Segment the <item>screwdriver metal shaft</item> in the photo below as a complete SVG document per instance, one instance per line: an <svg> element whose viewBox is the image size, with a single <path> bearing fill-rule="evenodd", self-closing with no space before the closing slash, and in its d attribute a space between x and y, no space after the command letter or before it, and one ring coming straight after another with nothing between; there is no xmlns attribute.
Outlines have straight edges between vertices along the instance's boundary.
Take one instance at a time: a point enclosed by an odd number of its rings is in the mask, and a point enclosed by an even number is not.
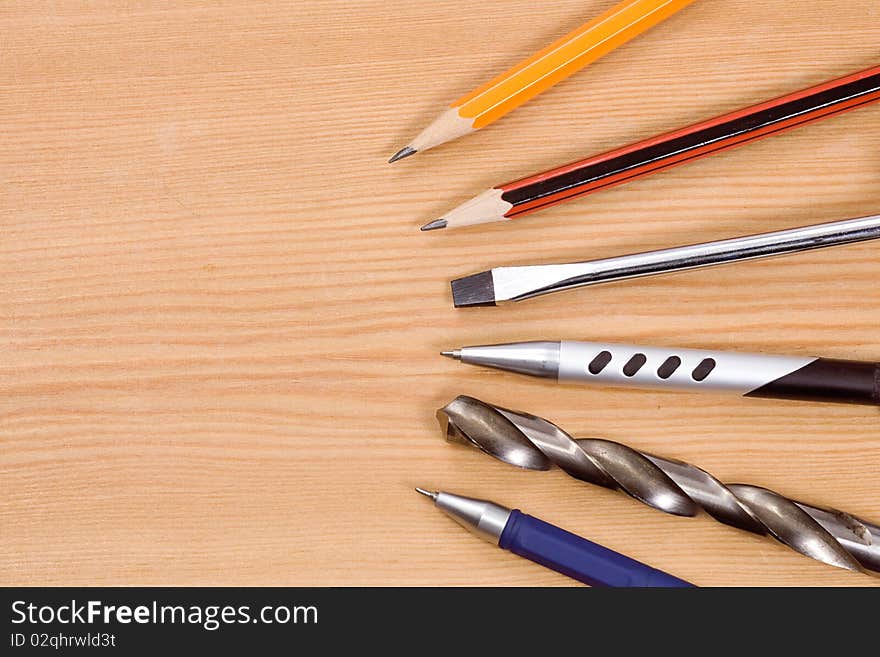
<svg viewBox="0 0 880 657"><path fill-rule="evenodd" d="M624 492L647 505L674 515L695 516L702 509L720 522L761 535L770 535L797 552L830 565L855 571L870 570L880 572L880 527L838 510L817 507L792 500L772 491L752 485L722 483L710 474L694 465L641 452L619 443L600 439L575 439L554 424L542 418L494 406L471 397L460 396L436 413L447 440L473 446L502 461L525 469L546 470L556 465L576 479Z"/></svg>

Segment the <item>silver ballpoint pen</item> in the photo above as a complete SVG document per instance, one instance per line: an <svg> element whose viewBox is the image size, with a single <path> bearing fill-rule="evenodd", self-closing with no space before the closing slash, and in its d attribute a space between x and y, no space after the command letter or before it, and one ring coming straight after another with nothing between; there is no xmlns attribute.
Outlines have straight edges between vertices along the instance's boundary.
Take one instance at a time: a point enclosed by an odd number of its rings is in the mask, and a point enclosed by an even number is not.
<svg viewBox="0 0 880 657"><path fill-rule="evenodd" d="M451 281L455 307L488 306L526 299L554 292L602 283L794 253L815 249L876 239L880 238L880 215L871 216L737 238L583 262L526 266L500 267Z"/></svg>
<svg viewBox="0 0 880 657"><path fill-rule="evenodd" d="M752 397L875 405L880 405L880 363L812 357L741 353L706 349L689 349L575 341L541 341L465 347L440 353L445 356L471 364L565 382L647 388L726 392Z"/></svg>

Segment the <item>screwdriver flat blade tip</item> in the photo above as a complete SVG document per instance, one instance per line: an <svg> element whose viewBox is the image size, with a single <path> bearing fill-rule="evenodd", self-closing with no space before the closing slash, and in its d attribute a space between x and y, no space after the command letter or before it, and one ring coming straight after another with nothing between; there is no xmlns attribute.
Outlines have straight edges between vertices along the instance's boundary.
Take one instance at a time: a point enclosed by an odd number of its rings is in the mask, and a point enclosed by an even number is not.
<svg viewBox="0 0 880 657"><path fill-rule="evenodd" d="M496 306L493 271L489 270L454 280L450 284L455 308L487 306Z"/></svg>

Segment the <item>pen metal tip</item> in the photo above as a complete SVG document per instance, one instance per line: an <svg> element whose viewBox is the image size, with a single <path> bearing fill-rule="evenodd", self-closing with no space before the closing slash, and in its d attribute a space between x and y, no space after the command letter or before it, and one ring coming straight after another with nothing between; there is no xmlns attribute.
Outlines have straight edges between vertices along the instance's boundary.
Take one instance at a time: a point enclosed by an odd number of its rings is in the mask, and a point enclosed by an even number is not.
<svg viewBox="0 0 880 657"><path fill-rule="evenodd" d="M393 163L411 156L417 153L418 151L410 146L406 146L393 155L389 160L388 163Z"/></svg>
<svg viewBox="0 0 880 657"><path fill-rule="evenodd" d="M419 493L432 499L432 500L436 500L438 493L430 491L417 487L414 489Z"/></svg>
<svg viewBox="0 0 880 657"><path fill-rule="evenodd" d="M452 350L450 351L440 351L441 355L450 358L457 360L461 359L461 350Z"/></svg>
<svg viewBox="0 0 880 657"><path fill-rule="evenodd" d="M422 226L420 230L424 232L425 231L430 231L434 230L443 229L447 227L447 220L442 218L430 222Z"/></svg>

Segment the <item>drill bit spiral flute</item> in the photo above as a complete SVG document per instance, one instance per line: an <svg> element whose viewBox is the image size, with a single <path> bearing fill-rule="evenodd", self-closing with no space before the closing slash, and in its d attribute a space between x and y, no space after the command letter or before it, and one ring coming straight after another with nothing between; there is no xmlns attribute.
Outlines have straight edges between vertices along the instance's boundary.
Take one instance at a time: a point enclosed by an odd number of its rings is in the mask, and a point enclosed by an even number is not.
<svg viewBox="0 0 880 657"><path fill-rule="evenodd" d="M597 439L574 439L554 424L542 418L494 406L467 396L460 396L436 413L448 440L471 445L506 463L531 470L548 470L555 464L575 479L624 492L647 505L673 515L694 516L702 509L720 522L761 535L770 535L797 552L830 565L855 571L880 571L880 527L840 511L816 507L792 500L765 488L741 484L724 484L694 465L643 453L619 443Z"/></svg>

